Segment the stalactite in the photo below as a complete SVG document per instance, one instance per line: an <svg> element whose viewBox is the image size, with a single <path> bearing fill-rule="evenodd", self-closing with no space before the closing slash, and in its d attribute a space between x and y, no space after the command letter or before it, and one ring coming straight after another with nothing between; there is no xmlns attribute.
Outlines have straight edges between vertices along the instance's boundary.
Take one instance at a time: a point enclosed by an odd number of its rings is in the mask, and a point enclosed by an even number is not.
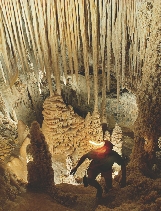
<svg viewBox="0 0 161 211"><path fill-rule="evenodd" d="M69 15L70 23L70 31L71 37L72 43L71 41L72 53L73 62L75 77L76 75L76 80L78 83L78 71L79 67L78 60L78 46L79 32L79 28L77 26L77 13L76 13L78 8L77 7L77 3L76 5L74 0L72 0L71 2L70 0L70 5L69 5L71 9L71 11Z"/></svg>
<svg viewBox="0 0 161 211"><path fill-rule="evenodd" d="M88 34L87 32L88 36L88 41L90 49L92 45L91 36L91 18L90 5L90 0L88 0L86 1L88 14L87 13L88 25L88 30L87 28Z"/></svg>
<svg viewBox="0 0 161 211"><path fill-rule="evenodd" d="M132 63L131 69L132 67L131 71L132 69L132 73L131 76L132 74L131 80L132 78L132 85L134 81L133 80L135 76L135 67L134 69L135 61L135 45L134 41L135 37L134 30L134 23L135 25L134 18L134 14L133 12L131 16L131 20L132 22L130 23L133 23L131 27L130 26L132 35L131 38L132 36L132 44L133 42L132 47L132 58L131 65ZM133 0L131 2L131 13L134 9L134 4Z"/></svg>
<svg viewBox="0 0 161 211"><path fill-rule="evenodd" d="M80 22L81 34L83 45L83 55L85 56L83 56L85 72L86 82L88 97L88 102L89 104L90 96L90 89L89 72L89 52L88 48L87 33L88 29L86 25L85 12L85 6L86 6L82 1L78 1L79 5L79 12ZM90 12L88 11L87 11L88 13ZM83 14L85 15L80 15Z"/></svg>
<svg viewBox="0 0 161 211"><path fill-rule="evenodd" d="M135 47L135 51L137 54L135 55L136 59L136 66L135 64L136 68L135 66L136 76L136 83L139 84L139 69L140 59L139 46L138 31L136 30L138 26L137 16L136 11L137 13L137 5L135 5L135 12L134 16L135 24L135 41L134 39Z"/></svg>
<svg viewBox="0 0 161 211"><path fill-rule="evenodd" d="M19 44L20 42L20 46L23 58L23 61L25 65L26 71L29 71L29 68L27 60L26 51L26 46L24 37L23 32L23 27L22 29L23 24L21 16L22 15L21 12L20 7L21 9L20 3L16 1L15 2L9 1L11 2L10 3L12 2L12 6L14 11L14 13L12 17L15 16L15 20L17 27L18 30L15 31L15 34L17 34L18 38L17 37ZM13 29L15 26L16 25L13 25Z"/></svg>
<svg viewBox="0 0 161 211"><path fill-rule="evenodd" d="M54 71L53 71L55 76L56 84L56 89L57 89L56 91L58 95L61 95L61 90L60 77L60 73L58 65L59 58L58 53L59 53L58 50L58 41L57 37L58 32L57 21L55 21L53 24L53 26L51 32L52 39L51 42L51 47L52 59L52 63L54 67ZM51 16L51 20L56 20L57 13L56 9L57 7L56 8L56 4L54 1L51 8L52 8ZM54 49L53 47L54 45Z"/></svg>
<svg viewBox="0 0 161 211"><path fill-rule="evenodd" d="M117 32L118 32L117 34L118 38L117 36L118 44L118 51L116 56L118 61L117 74L117 75L118 80L117 85L117 110L119 105L120 87L122 83L122 79L121 81L122 77L121 78L122 74L122 70L121 69L122 65L121 67L122 61L122 35L121 24L120 24L122 21L122 15L120 14L123 14L119 11L121 11L121 5L119 0L118 2L118 9L117 14L118 12L117 25Z"/></svg>
<svg viewBox="0 0 161 211"><path fill-rule="evenodd" d="M10 61L7 51L7 39L5 31L5 28L3 24L2 23L1 21L0 24L1 28L0 26L1 32L2 41L3 57L2 64L3 70L5 67L6 73L6 78L8 81L10 86L11 86L10 77L11 64ZM2 12L0 15L1 19L2 19Z"/></svg>
<svg viewBox="0 0 161 211"><path fill-rule="evenodd" d="M112 28L112 24L111 19L112 15L111 10L112 12L112 4L111 0L109 0L108 4L108 8L107 12L108 16L107 21L107 33L106 31L107 37L107 90L110 91L110 78L111 62L111 44Z"/></svg>
<svg viewBox="0 0 161 211"><path fill-rule="evenodd" d="M99 1L100 15L100 48L101 54L102 66L102 70L104 73L105 64L104 66L105 62L105 52L106 48L105 50L106 44L106 36L107 28L106 24L107 16L106 6L107 4L107 0L106 0L102 2L102 0ZM102 4L103 2L103 6Z"/></svg>
<svg viewBox="0 0 161 211"><path fill-rule="evenodd" d="M30 59L30 61L33 65L33 69L36 77L37 79L38 84L39 82L39 67L38 62L39 62L37 58L36 51L36 47L34 39L34 35L32 25L30 14L28 9L29 9L28 5L26 0L24 1L20 0L20 1L22 12L24 24L25 27L23 27L24 41L25 39L26 50L29 55ZM33 49L32 51L29 49Z"/></svg>
<svg viewBox="0 0 161 211"><path fill-rule="evenodd" d="M83 56L85 71L86 84L87 88L88 98L88 102L89 104L90 96L90 89L89 72L89 54L87 36L87 32L88 28L86 28L86 22L87 20L85 19L85 6L86 6L82 1L78 1L79 5L79 12L80 22L80 26L81 36L83 44L83 55L85 56ZM89 14L90 11L87 10ZM83 13L84 15L82 15ZM88 8L89 10L89 7Z"/></svg>
<svg viewBox="0 0 161 211"><path fill-rule="evenodd" d="M1 35L2 37L2 43L3 53L3 57L2 62L1 60L3 71L5 68L6 72L6 76L5 74L6 79L9 83L10 86L10 81L9 72L11 65L9 61L10 61L8 57L6 43L4 32L3 29Z"/></svg>
<svg viewBox="0 0 161 211"><path fill-rule="evenodd" d="M68 58L69 62L69 66L72 77L73 75L73 68L72 53L71 39L70 28L70 23L69 12L68 12L69 10L70 8L69 7L70 1L68 0L66 1L65 2L65 12L66 28L66 34L65 34L67 41ZM68 10L67 8L68 8L69 8Z"/></svg>
<svg viewBox="0 0 161 211"><path fill-rule="evenodd" d="M107 119L106 121L106 81L107 81L105 69L105 60L106 44L106 40L107 34L106 36L107 28L106 22L107 18L107 0L105 1L100 0L99 2L100 14L100 45L101 51L102 69L102 100L101 119L102 123L106 123Z"/></svg>
<svg viewBox="0 0 161 211"><path fill-rule="evenodd" d="M3 50L2 45L2 26L3 28L2 21L2 11L0 11L0 30L1 28L0 33L0 55L2 59L2 55L1 55Z"/></svg>
<svg viewBox="0 0 161 211"><path fill-rule="evenodd" d="M33 37L33 33L31 29L31 25L32 27L30 20L28 10L28 6L26 0L24 1L20 0L20 2L22 13L21 12L24 23L25 33L22 33L25 35L26 33L27 40L25 40L25 44L27 44L28 42L29 47L33 49L35 53L35 46L33 40L34 42Z"/></svg>
<svg viewBox="0 0 161 211"><path fill-rule="evenodd" d="M38 61L40 65L42 73L44 70L43 54L42 52L41 45L39 37L38 27L38 23L37 18L36 11L34 3L34 1L31 1L29 2L30 6L29 4L30 9L29 12L32 13L32 21L34 36L35 41L36 49L35 55L38 57Z"/></svg>
<svg viewBox="0 0 161 211"><path fill-rule="evenodd" d="M77 30L77 16L75 8L75 4L74 0L73 1L72 3L72 1L70 2L72 7L71 20L72 18L71 32L73 39L72 39L73 41L72 46L74 65L74 71L76 76L76 80L78 83L78 71L79 67L78 60L78 47L77 43L78 44L77 40L79 35L79 32Z"/></svg>
<svg viewBox="0 0 161 211"><path fill-rule="evenodd" d="M92 25L92 45L93 61L93 67L94 83L94 101L95 99L94 111L97 112L98 108L98 11L97 2L96 0L94 1L90 0L91 15Z"/></svg>
<svg viewBox="0 0 161 211"><path fill-rule="evenodd" d="M1 12L1 36L3 36L3 59L1 59L7 79L10 77L13 79L12 84L16 80L17 74L16 69L21 69L25 72L32 71L28 63L28 58L27 54L29 51L34 68L33 68L38 77L39 70L45 70L49 86L50 94L53 94L51 79L52 73L54 72L57 93L61 95L60 74L65 75L66 80L68 75L67 71L71 72L71 75L75 74L78 81L78 70L82 67L78 55L82 54L84 68L88 95L88 104L90 99L90 87L89 66L93 64L93 70L94 82L93 86L94 90L94 102L95 100L94 110L98 110L98 67L102 66L102 81L103 85L102 94L102 99L104 102L107 84L107 90L110 91L110 74L116 75L117 81L117 100L119 103L119 90L127 85L137 87L136 82L141 81L142 71L142 65L145 59L147 44L147 40L150 35L150 28L141 19L143 15L142 6L148 6L140 0L88 0L84 1L80 0L62 0L56 1L47 0L32 1L24 0L7 0L0 0ZM90 58L91 54L90 49L92 49L92 58ZM105 77L107 82L104 82Z"/></svg>
<svg viewBox="0 0 161 211"><path fill-rule="evenodd" d="M121 27L121 13L119 11L120 6L118 1L117 0L112 2L112 47L114 54L114 71L116 75L117 83L117 113L118 111L119 102L120 88L120 81L121 61Z"/></svg>
<svg viewBox="0 0 161 211"><path fill-rule="evenodd" d="M85 66L85 71L86 81L88 96L88 105L90 101L90 84L89 71L89 49L91 48L90 43L91 35L91 31L87 39L89 40L86 42L86 46L85 48L86 50L87 48L86 53L88 53L86 56L86 59L84 60L86 65ZM91 18L90 7L90 3L91 2L87 1L87 6L86 4L87 8L87 14L88 26L87 24L88 29L86 29L87 31L90 30L91 24ZM88 42L88 47L87 45Z"/></svg>
<svg viewBox="0 0 161 211"><path fill-rule="evenodd" d="M53 24L55 24L53 32L54 33L55 47L54 45L55 49L55 56L54 54L55 58L55 72L56 82L57 94L60 95L61 95L61 91L60 76L60 72L58 62L59 58L58 53L59 55L58 48L58 39L59 41L58 36L58 30L57 23L55 20L55 23ZM53 4L54 19L56 20L57 13L56 8L56 4L57 3Z"/></svg>
<svg viewBox="0 0 161 211"><path fill-rule="evenodd" d="M17 63L17 59L16 55L17 49L16 50L15 40L12 32L11 22L11 10L9 10L10 12L8 12L4 7L1 13L1 19L0 23L2 24L0 28L1 28L2 44L2 46L4 58L2 62L3 68L4 69L6 70L6 75L10 86L11 88L17 78L18 73L18 69L13 69L13 64ZM5 19L5 21L3 18L3 25L2 22L2 14ZM11 52L10 53L10 55L8 55L7 51ZM8 13L9 13L10 17L7 17ZM11 57L12 54L12 60L10 59ZM12 46L13 44L13 48ZM3 2L2 3L3 5Z"/></svg>
<svg viewBox="0 0 161 211"><path fill-rule="evenodd" d="M43 50L44 61L45 65L45 69L48 82L49 85L50 95L54 94L53 93L52 85L51 80L51 64L49 48L48 47L46 34L45 29L45 24L42 12L43 10L40 0L39 2L38 0L37 4L35 4L36 13L38 18L38 20L37 20L39 24L39 32L37 32L41 34L40 39L41 46Z"/></svg>
<svg viewBox="0 0 161 211"><path fill-rule="evenodd" d="M133 22L134 20L133 27L133 36L134 40L133 38L134 48L134 58L133 62L134 66L134 75L136 79L137 75L137 56L138 52L137 47L138 47L137 38L136 23L136 10L135 1L133 4L133 12L134 10L133 15ZM135 86L137 87L136 83L137 81L135 78Z"/></svg>
<svg viewBox="0 0 161 211"><path fill-rule="evenodd" d="M59 22L59 31L60 41L61 51L62 59L64 74L66 81L67 79L67 63L66 56L67 58L66 51L66 45L65 32L66 27L65 18L64 13L65 15L65 8L63 2L64 1L57 1L58 16Z"/></svg>
<svg viewBox="0 0 161 211"><path fill-rule="evenodd" d="M121 1L122 2L121 7L122 14L121 12L122 19L121 24L122 41L121 43L122 47L122 53L121 57L122 55L121 61L122 59L121 74L121 83L122 81L121 87L123 88L125 84L125 70L126 66L125 64L126 60L125 62L126 50L126 43L127 39L126 34L126 24L127 26L126 21L126 3L125 1L127 0L123 0L123 2Z"/></svg>

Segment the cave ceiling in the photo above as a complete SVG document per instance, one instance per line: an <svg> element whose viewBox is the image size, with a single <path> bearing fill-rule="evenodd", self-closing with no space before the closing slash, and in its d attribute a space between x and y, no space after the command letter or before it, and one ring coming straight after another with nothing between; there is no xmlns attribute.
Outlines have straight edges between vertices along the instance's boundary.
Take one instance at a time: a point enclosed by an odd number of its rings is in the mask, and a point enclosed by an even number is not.
<svg viewBox="0 0 161 211"><path fill-rule="evenodd" d="M62 89L66 89L70 77L74 86L78 86L81 74L84 78L83 84L87 95L86 99L88 103L93 102L93 110L97 111L101 101L103 107L105 107L107 94L112 90L113 82L112 78L115 78L115 85L117 112L120 99L120 93L124 90L134 94L140 111L144 110L141 102L144 101L143 105L148 105L147 110L152 103L153 109L160 101L159 92L160 94L160 42L159 13L160 3L155 0L148 1L134 0L127 1L125 0L102 0L86 1L76 0L44 1L10 0L8 1L2 0L0 4L1 8L0 25L1 23L0 50L1 54L0 59L0 65L1 97L9 111L10 117L15 120L16 116L14 109L19 104L30 102L30 109L26 112L29 117L38 118L41 111L34 108L41 105L46 96L55 94L62 95ZM149 120L143 121L145 115L140 114L141 122L145 124L145 131ZM157 108L155 113L158 117L155 124L159 125L160 114ZM19 98L18 93L28 96L27 99ZM19 119L23 119L22 111L19 117ZM33 93L40 98L33 97ZM154 95L159 96L154 99ZM78 88L77 91L82 92Z"/></svg>

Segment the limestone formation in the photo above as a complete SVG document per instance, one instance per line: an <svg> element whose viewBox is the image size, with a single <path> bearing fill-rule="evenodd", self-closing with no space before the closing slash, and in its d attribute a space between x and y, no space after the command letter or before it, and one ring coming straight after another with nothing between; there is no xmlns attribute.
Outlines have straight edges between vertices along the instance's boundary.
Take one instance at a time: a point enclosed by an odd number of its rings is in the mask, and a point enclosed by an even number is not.
<svg viewBox="0 0 161 211"><path fill-rule="evenodd" d="M33 158L31 162L30 160L27 165L28 174L27 176L28 184L28 188L33 189L47 191L52 190L52 186L54 185L54 172L52 168L52 162L51 155L49 151L48 146L45 140L45 138L43 134L40 129L40 126L38 122L34 121L31 126L30 131L31 138L30 145L28 145L28 153L31 154L32 158Z"/></svg>
<svg viewBox="0 0 161 211"><path fill-rule="evenodd" d="M30 140L25 129L35 120L41 125L44 136L37 140L45 139L47 143L43 145L48 146L51 156L45 152L47 158L52 157L51 164L57 178L56 183L69 179L67 167L74 165L82 154L95 147L89 143L89 139L98 143L102 141L101 123L107 122L111 132L114 127L112 135L106 130L104 138L109 137L119 146L120 151L122 146L121 131L128 129L134 132L134 146L130 158L128 182L132 185L135 173L141 180L144 175L154 178L159 175L158 167L161 171L160 163L161 111L160 107L161 103L161 24L161 0L155 0L64 0L55 1L41 0L0 0L0 7L0 126L0 160L4 161L11 170L17 165L17 177L25 177L27 161L31 169L31 174L28 181L32 183L32 174L37 178L37 172L33 173L34 169L31 155L26 153L26 148ZM160 198L156 198L160 188L158 180L158 187L153 191L146 193L141 199L144 204L139 209L156 210L160 208ZM144 191L144 182L139 182L133 186L132 193L136 193L137 197L140 190ZM75 175L81 177L87 165L86 163ZM132 190L128 187L121 192L130 196ZM126 207L131 198L128 198L122 209ZM75 114L76 109L80 115ZM43 168L38 158L39 165ZM111 207L115 207L115 205L111 203ZM18 191L13 191L13 195Z"/></svg>
<svg viewBox="0 0 161 211"><path fill-rule="evenodd" d="M42 127L42 130L45 136L45 138L49 146L49 149L53 157L53 163L60 161L62 163L66 163L67 156L73 156L73 164L77 162L77 161L83 154L87 152L94 147L89 143L90 139L96 142L102 141L102 131L100 123L100 118L99 114L93 114L89 119L90 114L87 115L86 120L76 114L71 106L66 106L63 101L61 96L55 95L45 100L43 107L44 107L43 113L44 119ZM62 167L62 171L65 171L66 166ZM56 170L61 172L61 168ZM61 153L61 156L58 160L58 157ZM56 176L57 180L59 178Z"/></svg>

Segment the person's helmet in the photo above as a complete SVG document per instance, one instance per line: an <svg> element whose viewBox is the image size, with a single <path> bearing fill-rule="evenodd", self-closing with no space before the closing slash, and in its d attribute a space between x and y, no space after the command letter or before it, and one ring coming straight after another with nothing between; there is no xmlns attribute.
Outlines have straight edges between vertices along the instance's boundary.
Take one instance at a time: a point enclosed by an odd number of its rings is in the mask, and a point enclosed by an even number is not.
<svg viewBox="0 0 161 211"><path fill-rule="evenodd" d="M111 149L113 149L113 145L114 146L109 140L104 140L105 144L105 146L106 146Z"/></svg>

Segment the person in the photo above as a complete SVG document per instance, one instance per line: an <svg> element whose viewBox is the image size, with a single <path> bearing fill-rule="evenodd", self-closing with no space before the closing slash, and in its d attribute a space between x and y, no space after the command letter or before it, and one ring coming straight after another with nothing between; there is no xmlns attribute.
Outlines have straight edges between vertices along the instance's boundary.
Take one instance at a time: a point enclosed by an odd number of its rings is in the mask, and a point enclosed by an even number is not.
<svg viewBox="0 0 161 211"><path fill-rule="evenodd" d="M76 172L79 166L87 159L92 160L87 170L87 181L89 185L95 187L97 190L96 198L97 196L98 198L102 197L103 190L101 186L96 179L96 178L101 172L101 176L104 177L106 186L104 191L108 192L112 187L112 167L114 163L116 163L121 166L122 175L120 183L122 188L126 186L126 166L123 159L117 152L113 150L113 144L108 140L104 140L105 143L104 146L94 150L92 150L82 156L75 167L71 170L70 174L74 175Z"/></svg>

